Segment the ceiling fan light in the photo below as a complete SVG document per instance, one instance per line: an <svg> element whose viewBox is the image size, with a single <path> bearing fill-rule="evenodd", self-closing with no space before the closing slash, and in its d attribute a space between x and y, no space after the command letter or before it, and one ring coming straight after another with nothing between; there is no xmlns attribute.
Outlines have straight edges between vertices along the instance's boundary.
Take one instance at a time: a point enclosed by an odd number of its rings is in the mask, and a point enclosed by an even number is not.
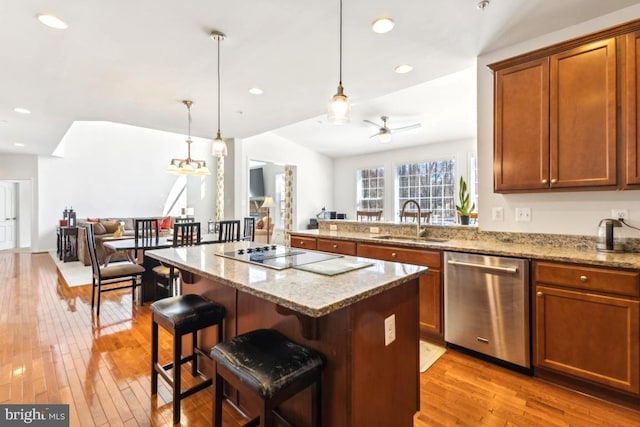
<svg viewBox="0 0 640 427"><path fill-rule="evenodd" d="M381 132L378 136L379 140L379 142L383 143L387 143L391 141L391 133L387 131L383 131L385 132Z"/></svg>
<svg viewBox="0 0 640 427"><path fill-rule="evenodd" d="M350 122L350 106L346 95L344 95L342 85L339 85L337 93L333 97L331 101L328 106L328 121L334 124L345 124Z"/></svg>

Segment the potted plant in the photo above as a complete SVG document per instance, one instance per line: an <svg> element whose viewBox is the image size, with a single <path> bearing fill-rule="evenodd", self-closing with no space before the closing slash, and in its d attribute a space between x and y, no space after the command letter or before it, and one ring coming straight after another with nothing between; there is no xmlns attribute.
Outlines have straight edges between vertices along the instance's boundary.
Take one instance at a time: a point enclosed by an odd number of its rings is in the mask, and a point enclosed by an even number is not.
<svg viewBox="0 0 640 427"><path fill-rule="evenodd" d="M471 202L467 184L462 176L460 176L459 185L459 189L458 196L459 204L456 204L456 209L460 216L460 221L462 225L469 225L469 216L471 212L475 209L475 203Z"/></svg>

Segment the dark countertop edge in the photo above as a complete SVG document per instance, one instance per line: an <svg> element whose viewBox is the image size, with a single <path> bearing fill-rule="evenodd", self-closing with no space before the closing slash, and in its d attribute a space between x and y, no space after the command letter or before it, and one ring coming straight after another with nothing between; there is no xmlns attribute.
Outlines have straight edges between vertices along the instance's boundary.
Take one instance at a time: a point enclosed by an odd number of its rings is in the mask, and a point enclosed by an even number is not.
<svg viewBox="0 0 640 427"><path fill-rule="evenodd" d="M336 240L355 241L362 243L371 243L384 246L406 247L416 249L430 249L444 251L462 252L506 256L548 261L552 261L636 270L640 269L640 254L631 252L619 253L607 253L574 249L568 249L553 247L537 247L533 249L527 245L517 243L495 242L495 245L505 245L508 249L478 247L474 242L483 242L478 240L449 240L445 242L437 242L431 241L419 242L403 240L383 239L376 238L377 235L370 235L366 233L332 231L324 232L317 230L303 230L289 232L293 236L328 238ZM487 241L482 244L489 244Z"/></svg>
<svg viewBox="0 0 640 427"><path fill-rule="evenodd" d="M181 269L202 277L213 280L222 284L258 297L281 306L310 317L317 318L330 314L355 303L388 290L417 278L428 270L428 267L420 266L420 270L397 279L393 280L375 288L347 298L343 299L338 302L318 308L313 308L296 303L262 291L238 282L229 280L224 277L213 274L163 256L161 252L171 250L171 247L166 249L158 249L146 251L145 254L157 260L168 264L172 264Z"/></svg>

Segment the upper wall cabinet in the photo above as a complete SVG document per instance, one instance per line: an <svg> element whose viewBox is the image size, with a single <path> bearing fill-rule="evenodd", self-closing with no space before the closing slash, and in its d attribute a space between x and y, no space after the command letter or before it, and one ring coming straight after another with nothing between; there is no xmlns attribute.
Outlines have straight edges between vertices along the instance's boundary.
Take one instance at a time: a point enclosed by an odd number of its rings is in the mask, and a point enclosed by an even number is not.
<svg viewBox="0 0 640 427"><path fill-rule="evenodd" d="M640 31L636 31L628 34L624 37L623 62L623 71L624 75L622 83L622 119L625 160L625 164L623 168L625 179L625 186L628 188L637 188L640 184L640 133L638 129L640 121Z"/></svg>
<svg viewBox="0 0 640 427"><path fill-rule="evenodd" d="M495 71L494 152L494 191L499 192L540 191L555 189L615 187L617 183L616 134L616 38L610 38L575 46L546 55L533 55L535 59L525 56L519 61L507 61L489 66Z"/></svg>

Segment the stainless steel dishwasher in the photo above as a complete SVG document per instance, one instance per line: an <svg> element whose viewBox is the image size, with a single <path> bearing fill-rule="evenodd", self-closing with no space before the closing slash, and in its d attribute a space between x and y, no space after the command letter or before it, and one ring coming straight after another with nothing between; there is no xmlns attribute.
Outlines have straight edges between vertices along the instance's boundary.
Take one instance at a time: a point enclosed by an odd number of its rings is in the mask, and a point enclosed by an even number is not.
<svg viewBox="0 0 640 427"><path fill-rule="evenodd" d="M445 342L491 356L521 367L530 368L529 260L525 259L451 252L444 252L445 270Z"/></svg>

